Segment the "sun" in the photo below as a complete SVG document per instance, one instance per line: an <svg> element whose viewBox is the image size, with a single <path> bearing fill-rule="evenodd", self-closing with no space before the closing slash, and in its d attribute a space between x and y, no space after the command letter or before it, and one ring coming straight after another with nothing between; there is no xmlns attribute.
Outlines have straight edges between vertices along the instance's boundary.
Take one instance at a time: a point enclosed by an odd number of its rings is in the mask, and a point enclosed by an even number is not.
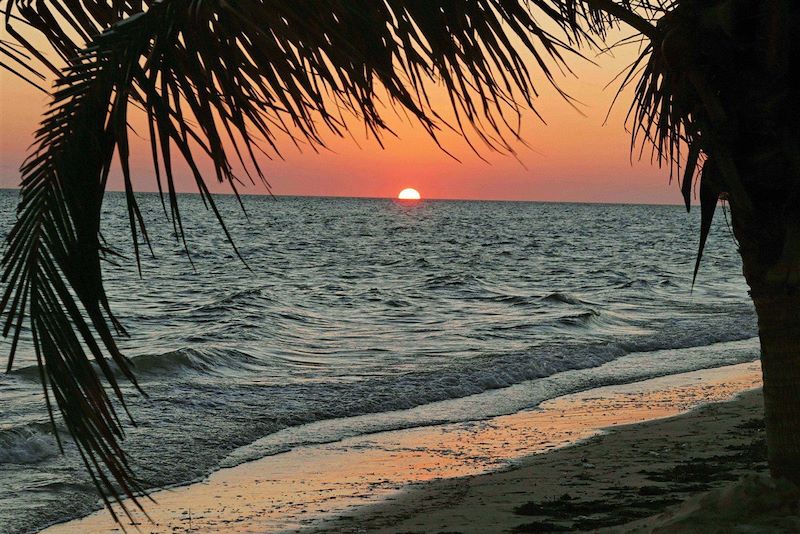
<svg viewBox="0 0 800 534"><path fill-rule="evenodd" d="M398 199L405 200L417 200L421 199L420 193L416 189L410 188L406 188L401 191L398 195Z"/></svg>

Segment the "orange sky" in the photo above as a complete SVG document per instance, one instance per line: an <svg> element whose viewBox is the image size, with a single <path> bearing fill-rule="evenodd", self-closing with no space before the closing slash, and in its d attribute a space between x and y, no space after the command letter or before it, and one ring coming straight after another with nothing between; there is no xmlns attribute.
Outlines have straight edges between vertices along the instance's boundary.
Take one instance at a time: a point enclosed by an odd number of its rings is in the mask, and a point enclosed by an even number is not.
<svg viewBox="0 0 800 534"><path fill-rule="evenodd" d="M483 162L455 135L443 135L444 145L461 159L460 164L441 152L420 128L398 119L390 124L399 134L399 138L386 138L384 150L359 131L356 135L360 148L350 140L330 139L331 152L316 154L310 151L301 153L285 143L284 161L268 162L264 165L276 195L394 197L404 187L415 187L426 198L537 200L550 201L657 203L680 203L677 184L668 184L668 172L649 165L648 161L630 163L630 138L623 125L629 99L623 97L605 127L603 120L616 90L615 84L604 90L605 85L632 60L636 50L632 48L594 59L599 65L578 61L572 62L578 78L564 78L562 87L583 103L581 115L550 90L543 78L538 87L542 92L537 108L549 125L544 125L530 112L524 116L523 133L531 148L518 147L520 162L508 156L484 153L490 163ZM1 73L0 83L0 187L15 187L19 179L18 168L32 139L32 134L48 99L9 74ZM136 152L133 163L137 188L146 191L155 190L147 142L141 140L133 144ZM179 189L195 192L193 181L187 173L181 173ZM263 193L265 188L250 186L244 193ZM121 182L118 176L111 181L112 188L119 189ZM228 192L227 186L216 186L213 191Z"/></svg>

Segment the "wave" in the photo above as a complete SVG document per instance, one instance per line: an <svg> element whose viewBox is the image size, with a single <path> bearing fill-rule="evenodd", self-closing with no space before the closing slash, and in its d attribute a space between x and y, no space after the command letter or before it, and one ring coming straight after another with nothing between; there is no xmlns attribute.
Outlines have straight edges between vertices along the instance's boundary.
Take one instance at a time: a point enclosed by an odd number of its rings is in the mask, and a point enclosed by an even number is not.
<svg viewBox="0 0 800 534"><path fill-rule="evenodd" d="M539 307L540 298L532 296L514 295L497 295L489 298L488 300L509 305L513 307L521 307L525 308L530 307Z"/></svg>
<svg viewBox="0 0 800 534"><path fill-rule="evenodd" d="M483 296L475 297L476 300L490 301L509 305L515 307L535 308L540 310L542 303L549 304L566 304L578 306L587 305L599 306L598 304L578 297L570 293L562 292L554 292L544 296L532 295L523 295L499 293L488 296Z"/></svg>
<svg viewBox="0 0 800 534"><path fill-rule="evenodd" d="M458 274L451 274L435 275L428 278L424 283L424 289L429 290L433 290L455 288L467 286L469 287L482 284L482 282L477 276L467 273L465 274L462 273Z"/></svg>
<svg viewBox="0 0 800 534"><path fill-rule="evenodd" d="M233 451L220 462L220 467L230 467L267 456L283 453L298 447L333 442L353 436L425 426L457 422L480 420L505 415L532 408L544 401L564 395L615 384L629 383L667 375L748 362L757 359L758 338L741 340L676 350L624 354L594 366L558 371L558 364L551 367L552 373L534 380L523 381L502 389L491 387L472 395L463 395L371 413L357 414L315 421L282 429ZM484 385L495 386L497 382L487 381ZM608 354L614 353L621 348L617 347ZM600 353L597 361L605 359Z"/></svg>
<svg viewBox="0 0 800 534"><path fill-rule="evenodd" d="M558 322L565 325L574 326L584 326L590 323L602 314L594 309L590 309L587 311L570 315L559 318Z"/></svg>
<svg viewBox="0 0 800 534"><path fill-rule="evenodd" d="M164 353L138 355L129 359L134 374L141 376L156 376L195 373L218 376L223 376L231 373L254 372L262 368L265 364L256 357L242 351L234 349L208 348L201 349L191 348L184 348ZM39 371L36 365L16 368L9 374L30 380L39 381ZM101 373L99 367L95 365L96 372ZM116 374L121 375L121 371L115 369Z"/></svg>
<svg viewBox="0 0 800 534"><path fill-rule="evenodd" d="M249 288L236 291L207 303L198 306L193 309L191 313L198 314L216 312L223 312L230 311L231 308L241 303L251 300L255 297L264 298L263 292L273 286L261 286L253 288Z"/></svg>
<svg viewBox="0 0 800 534"><path fill-rule="evenodd" d="M420 375L431 381L430 387L440 379L444 383L465 383L462 388L448 388L453 395L462 396L477 393L484 388L503 387L551 373L597 365L628 353L706 346L722 342L747 339L756 335L752 313L729 314L722 328L695 328L696 322L690 319L678 320L650 335L613 336L616 340L596 342L548 343L534 345L527 351L478 355L470 358L466 370L460 367L463 362L439 368L431 372L413 371L404 376ZM243 350L210 346L206 347L186 347L173 351L135 356L130 359L134 374L154 379L160 376L201 375L224 377L234 375L240 377L257 376L265 371L283 372L287 367L298 367L293 360L277 354L256 356ZM605 324L604 314L593 308L585 308L579 311L555 318L556 324L574 327ZM39 372L36 365L16 368L9 374L39 382ZM513 330L528 330L545 324L526 322L492 327L496 331ZM582 300L569 294L553 293L544 298L564 302L585 304ZM499 297L514 303L531 302L527 297ZM498 376L488 378L476 376L484 367ZM292 313L280 314L285 319L303 322L301 318ZM440 400L440 395L418 397L419 402L425 402L429 399ZM363 350L385 352L389 349L373 348ZM559 361L558 365L553 368L553 361ZM436 388L424 387L428 392Z"/></svg>
<svg viewBox="0 0 800 534"><path fill-rule="evenodd" d="M678 287L678 284L668 278L664 278L657 280L650 280L643 278L637 278L620 284L616 286L619 289L641 288L643 289L653 287L653 286L661 288L668 287Z"/></svg>
<svg viewBox="0 0 800 534"><path fill-rule="evenodd" d="M562 292L554 292L540 298L542 301L549 302L553 302L557 303L574 305L591 304L589 301L585 301L570 293Z"/></svg>
<svg viewBox="0 0 800 534"><path fill-rule="evenodd" d="M142 355L131 358L134 373L146 375L160 375L190 372L212 375L223 375L231 372L254 371L263 366L258 358L245 352L234 349L219 349L211 348L205 349L183 348L178 350L161 354L154 354Z"/></svg>
<svg viewBox="0 0 800 534"><path fill-rule="evenodd" d="M265 402L289 402L298 409L280 417L282 424L289 427L316 421L408 409L441 401L463 398L570 371L593 369L633 354L642 355L657 352L692 349L694 355L681 370L737 363L758 358L758 351L748 346L745 350L704 353L703 348L718 344L753 339L756 333L749 315L742 315L726 327L715 332L704 330L687 335L689 323L677 322L672 326L677 333L662 333L642 339L575 343L551 342L538 344L526 350L480 355L457 359L434 370L396 373L341 383L294 384L280 385L261 393ZM674 358L668 357L663 365L671 365ZM646 365L642 373L656 372Z"/></svg>
<svg viewBox="0 0 800 534"><path fill-rule="evenodd" d="M19 426L0 430L0 464L36 464L59 454L59 450L57 442L52 430L52 426L48 423L29 423Z"/></svg>
<svg viewBox="0 0 800 534"><path fill-rule="evenodd" d="M429 372L418 371L365 382L359 385L351 384L353 401L350 405L340 396L342 415L354 415L365 412L364 402L371 406L367 411L382 411L407 408L448 399L459 398L509 386L567 371L593 368L634 353L643 354L655 352L688 349L700 349L721 343L752 339L757 333L750 314L730 317L725 328L691 330L692 320L675 321L669 328L652 335L602 342L554 342L540 343L526 350L475 356ZM714 363L734 363L758 357L758 353L752 351L743 356L713 355ZM586 321L594 321L599 315L597 311L591 310L565 318L580 324ZM697 368L701 368L711 362L698 359Z"/></svg>
<svg viewBox="0 0 800 534"><path fill-rule="evenodd" d="M6 374L10 376L38 382L40 378L39 370L37 365L30 365L24 366L16 367Z"/></svg>

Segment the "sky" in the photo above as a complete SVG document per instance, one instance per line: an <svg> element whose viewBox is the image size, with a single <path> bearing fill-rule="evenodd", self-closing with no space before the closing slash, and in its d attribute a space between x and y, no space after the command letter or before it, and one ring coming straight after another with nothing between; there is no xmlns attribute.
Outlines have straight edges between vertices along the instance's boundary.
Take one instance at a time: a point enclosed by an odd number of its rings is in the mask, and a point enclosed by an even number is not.
<svg viewBox="0 0 800 534"><path fill-rule="evenodd" d="M549 87L543 77L539 76L540 97L535 104L547 125L529 111L523 117L523 136L529 146L518 145L518 158L482 151L487 163L471 152L464 141L454 134L442 136L444 146L461 160L457 161L438 148L421 128L399 117L389 124L399 136L384 138L383 149L359 128L353 132L356 140L329 138L329 152L297 151L287 141L283 150L284 160L265 161L263 165L275 195L395 197L400 190L409 187L417 188L424 198L642 203L681 203L677 183L669 183L669 172L651 164L648 154L642 162L631 158L629 134L624 125L631 92L624 93L606 123L605 119L618 85L611 80L633 60L637 51L634 46L609 54L571 62L575 75L563 76L561 87L580 103L577 111ZM16 187L19 180L18 168L32 142L32 135L49 98L3 71L0 78L0 187ZM144 138L133 143L134 186L141 191L156 191L148 143ZM196 192L192 177L183 168L178 177L179 191ZM242 193L263 194L267 189L260 184L242 189ZM121 189L122 183L118 173L114 173L110 182L111 189ZM213 185L212 192L229 193L227 185ZM215 181L210 171L209 182Z"/></svg>

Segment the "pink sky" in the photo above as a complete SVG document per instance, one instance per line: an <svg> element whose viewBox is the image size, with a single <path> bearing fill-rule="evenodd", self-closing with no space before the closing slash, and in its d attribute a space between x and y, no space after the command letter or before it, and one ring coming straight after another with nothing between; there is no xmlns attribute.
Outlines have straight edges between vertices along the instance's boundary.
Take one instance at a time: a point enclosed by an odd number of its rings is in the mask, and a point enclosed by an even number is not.
<svg viewBox="0 0 800 534"><path fill-rule="evenodd" d="M630 162L630 138L623 125L629 99L624 94L605 127L603 122L617 87L604 88L630 61L636 51L617 51L617 57L603 56L595 59L600 65L574 61L577 78L565 77L562 87L583 103L580 114L540 82L541 95L537 107L549 125L544 125L530 112L524 118L523 133L531 148L518 147L520 161L499 154L483 153L491 163L482 162L456 135L443 136L445 145L462 160L458 163L439 150L421 129L398 119L390 125L400 133L399 138L385 138L385 150L359 132L354 134L361 147L348 140L330 138L331 152L316 154L310 150L301 153L286 143L285 160L266 161L264 167L276 195L298 195L392 197L405 187L415 187L426 198L648 203L680 203L677 183L669 184L668 171L652 166L648 160ZM0 77L0 187L16 187L19 179L18 168L32 140L32 134L47 103L47 98L4 72ZM152 191L156 189L149 157L149 145L143 139L134 143L135 186L141 191ZM179 177L179 188L184 191L195 191L193 179L183 171ZM243 193L265 193L264 187L250 186ZM119 189L121 182L117 176L111 183L112 189ZM225 185L213 187L214 192L228 192Z"/></svg>

